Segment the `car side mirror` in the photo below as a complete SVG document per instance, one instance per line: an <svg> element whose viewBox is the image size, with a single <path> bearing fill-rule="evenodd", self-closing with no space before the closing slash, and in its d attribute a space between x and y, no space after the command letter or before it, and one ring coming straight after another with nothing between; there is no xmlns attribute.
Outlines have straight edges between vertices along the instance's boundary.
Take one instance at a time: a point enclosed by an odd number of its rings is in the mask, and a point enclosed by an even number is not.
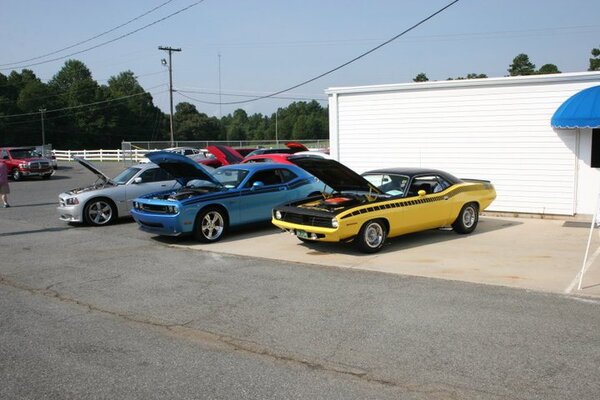
<svg viewBox="0 0 600 400"><path fill-rule="evenodd" d="M134 178L133 182L134 184L138 184L142 183L142 179L141 177L138 177Z"/></svg>
<svg viewBox="0 0 600 400"><path fill-rule="evenodd" d="M425 196L426 195L426 191L424 190L419 190L418 192L418 196L421 197Z"/></svg>
<svg viewBox="0 0 600 400"><path fill-rule="evenodd" d="M10 158L6 155L2 157L4 158L3 159L9 160L8 159Z"/></svg>
<svg viewBox="0 0 600 400"><path fill-rule="evenodd" d="M264 186L264 183L260 181L257 181L252 184L251 190L256 190L254 189L260 188Z"/></svg>

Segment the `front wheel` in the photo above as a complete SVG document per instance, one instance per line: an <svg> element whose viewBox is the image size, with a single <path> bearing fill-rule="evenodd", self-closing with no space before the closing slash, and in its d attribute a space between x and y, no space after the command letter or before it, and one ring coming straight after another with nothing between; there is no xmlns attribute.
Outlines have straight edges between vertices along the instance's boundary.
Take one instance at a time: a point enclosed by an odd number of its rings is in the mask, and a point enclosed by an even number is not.
<svg viewBox="0 0 600 400"><path fill-rule="evenodd" d="M98 226L106 225L110 224L115 221L117 214L115 206L109 200L105 199L94 199L87 203L84 209L84 216L85 220L89 225Z"/></svg>
<svg viewBox="0 0 600 400"><path fill-rule="evenodd" d="M456 220L452 225L453 229L458 233L462 234L466 234L470 233L474 231L478 223L479 211L479 206L475 203L468 203L463 206Z"/></svg>
<svg viewBox="0 0 600 400"><path fill-rule="evenodd" d="M52 174L46 174L42 176L42 179L46 180L50 179L50 178Z"/></svg>
<svg viewBox="0 0 600 400"><path fill-rule="evenodd" d="M14 168L12 172L12 176L14 181L18 181L22 180L22 175L20 171L16 168Z"/></svg>
<svg viewBox="0 0 600 400"><path fill-rule="evenodd" d="M375 253L381 250L385 242L387 235L387 230L386 226L382 220L372 220L365 223L361 228L357 236L354 240L354 243L358 250L365 253Z"/></svg>
<svg viewBox="0 0 600 400"><path fill-rule="evenodd" d="M201 242L208 243L216 242L224 236L226 228L226 220L227 222L226 214L221 210L217 208L209 208L200 212L196 218L194 230L194 235L195 239Z"/></svg>

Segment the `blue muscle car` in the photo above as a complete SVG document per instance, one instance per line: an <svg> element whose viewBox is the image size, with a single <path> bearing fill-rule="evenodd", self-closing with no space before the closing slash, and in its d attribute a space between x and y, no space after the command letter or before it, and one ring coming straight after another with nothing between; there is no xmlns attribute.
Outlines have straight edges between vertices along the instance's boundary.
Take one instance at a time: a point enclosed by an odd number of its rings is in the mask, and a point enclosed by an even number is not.
<svg viewBox="0 0 600 400"><path fill-rule="evenodd" d="M191 234L200 242L215 242L223 237L228 228L271 220L272 207L320 193L326 187L320 181L297 166L271 163L259 164L239 164L222 167L210 172L201 165L187 157L169 152L160 151L147 154L146 157L176 178L182 187L178 189L155 193L134 199L131 214L142 230L155 234L173 236Z"/></svg>

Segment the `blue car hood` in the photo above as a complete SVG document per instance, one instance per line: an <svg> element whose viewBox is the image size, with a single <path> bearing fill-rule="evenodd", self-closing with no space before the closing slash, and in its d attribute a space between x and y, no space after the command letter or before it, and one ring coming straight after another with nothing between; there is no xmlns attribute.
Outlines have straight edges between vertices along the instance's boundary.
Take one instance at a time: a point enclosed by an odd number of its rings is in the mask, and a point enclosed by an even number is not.
<svg viewBox="0 0 600 400"><path fill-rule="evenodd" d="M147 158L162 169L166 171L178 181L183 187L191 180L198 179L208 181L218 186L223 186L220 182L200 164L186 156L166 151L159 151L146 154Z"/></svg>

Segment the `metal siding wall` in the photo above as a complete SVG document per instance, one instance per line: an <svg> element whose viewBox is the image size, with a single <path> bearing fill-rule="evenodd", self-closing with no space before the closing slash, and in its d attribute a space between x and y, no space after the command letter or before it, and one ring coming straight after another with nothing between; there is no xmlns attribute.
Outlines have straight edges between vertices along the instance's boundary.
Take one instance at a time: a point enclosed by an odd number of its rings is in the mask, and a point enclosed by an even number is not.
<svg viewBox="0 0 600 400"><path fill-rule="evenodd" d="M388 166L416 166L437 168L450 172L459 177L492 180L499 195L488 210L500 211L571 215L575 212L576 172L576 134L572 131L555 131L550 125L551 117L560 104L573 94L598 83L578 82L571 83L503 85L480 87L430 88L423 90L400 90L365 93L340 93L337 97L335 124L339 135L336 147L342 163L359 172Z"/></svg>

